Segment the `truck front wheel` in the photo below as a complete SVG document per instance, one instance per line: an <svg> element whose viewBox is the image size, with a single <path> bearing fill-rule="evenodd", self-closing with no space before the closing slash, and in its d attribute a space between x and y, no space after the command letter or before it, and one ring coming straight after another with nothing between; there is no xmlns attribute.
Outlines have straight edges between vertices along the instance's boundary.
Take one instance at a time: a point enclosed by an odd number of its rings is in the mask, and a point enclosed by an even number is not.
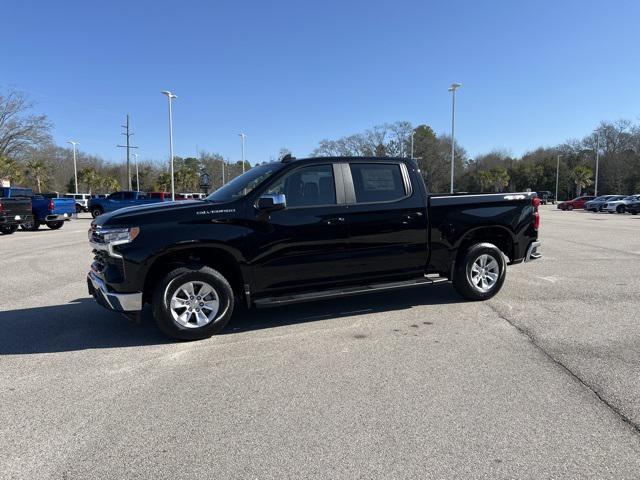
<svg viewBox="0 0 640 480"><path fill-rule="evenodd" d="M153 314L158 326L166 335L179 340L195 340L207 338L221 331L228 323L232 315L234 303L234 295L230 284L222 274L209 267L203 266L195 268L180 267L168 273L155 289L152 300Z"/></svg>
<svg viewBox="0 0 640 480"><path fill-rule="evenodd" d="M490 243L478 243L470 246L456 266L453 281L453 285L457 292L469 300L486 300L498 293L504 282L506 275L506 264L502 252L494 245Z"/></svg>
<svg viewBox="0 0 640 480"><path fill-rule="evenodd" d="M91 214L94 219L104 213L102 208L100 207L93 207L91 210Z"/></svg>

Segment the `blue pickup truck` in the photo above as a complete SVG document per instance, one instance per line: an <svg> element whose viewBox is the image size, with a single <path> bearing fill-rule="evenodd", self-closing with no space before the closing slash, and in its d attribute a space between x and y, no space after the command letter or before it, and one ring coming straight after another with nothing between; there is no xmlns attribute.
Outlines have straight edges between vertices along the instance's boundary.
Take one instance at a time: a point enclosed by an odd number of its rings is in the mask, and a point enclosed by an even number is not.
<svg viewBox="0 0 640 480"><path fill-rule="evenodd" d="M38 229L42 223L46 224L48 228L55 230L59 229L63 226L64 222L76 217L75 200L66 198L49 198L43 195L34 194L32 190L28 188L6 187L0 190L1 196L8 198L31 198L32 217L24 220L20 226L23 230L34 231Z"/></svg>
<svg viewBox="0 0 640 480"><path fill-rule="evenodd" d="M91 198L89 201L89 209L94 219L103 213L107 213L121 208L165 201L164 195L155 194L153 195L145 192L129 191L120 191L109 194L106 198Z"/></svg>

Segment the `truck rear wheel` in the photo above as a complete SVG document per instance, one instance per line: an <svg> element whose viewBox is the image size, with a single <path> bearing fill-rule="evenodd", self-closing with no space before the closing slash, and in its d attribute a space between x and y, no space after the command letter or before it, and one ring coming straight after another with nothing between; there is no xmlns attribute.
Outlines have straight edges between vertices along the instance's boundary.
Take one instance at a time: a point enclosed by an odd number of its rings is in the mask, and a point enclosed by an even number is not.
<svg viewBox="0 0 640 480"><path fill-rule="evenodd" d="M0 227L0 231L3 235L7 235L15 233L16 230L17 232L18 226L19 225L5 225Z"/></svg>
<svg viewBox="0 0 640 480"><path fill-rule="evenodd" d="M232 315L234 304L234 295L230 284L222 274L209 267L204 266L195 268L180 267L168 273L156 288L153 295L152 302L153 314L158 326L166 335L179 340L195 340L207 338L221 331L228 323Z"/></svg>
<svg viewBox="0 0 640 480"><path fill-rule="evenodd" d="M500 291L506 276L506 264L502 252L494 245L490 243L481 243L470 246L457 265L453 280L453 285L457 292L469 300L486 300L492 297Z"/></svg>
<svg viewBox="0 0 640 480"><path fill-rule="evenodd" d="M94 219L104 213L102 208L100 207L95 207L91 209L91 214Z"/></svg>
<svg viewBox="0 0 640 480"><path fill-rule="evenodd" d="M64 221L56 221L52 222L46 222L47 227L50 229L55 230L59 229L64 225Z"/></svg>

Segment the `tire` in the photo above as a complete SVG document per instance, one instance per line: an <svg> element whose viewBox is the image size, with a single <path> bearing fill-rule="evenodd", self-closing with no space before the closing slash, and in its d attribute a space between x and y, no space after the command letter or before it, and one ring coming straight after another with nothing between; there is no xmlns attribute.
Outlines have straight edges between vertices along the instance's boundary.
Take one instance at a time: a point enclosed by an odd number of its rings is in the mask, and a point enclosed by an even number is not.
<svg viewBox="0 0 640 480"><path fill-rule="evenodd" d="M153 315L157 324L161 331L171 338L179 340L196 340L208 338L222 330L228 323L231 317L235 302L233 290L225 277L217 271L209 267L202 266L192 268L180 267L168 273L165 277L157 286L153 294L152 303ZM200 299L198 294L206 286L213 291ZM202 307L206 302L211 304L201 310L195 311L198 307ZM177 304L184 305L171 308L172 300ZM203 321L203 326L196 326L199 320ZM206 308L210 309L208 313L204 313ZM190 297L187 292L193 293Z"/></svg>
<svg viewBox="0 0 640 480"><path fill-rule="evenodd" d="M83 207L81 205L77 204L76 205L76 213L82 213L83 211Z"/></svg>
<svg viewBox="0 0 640 480"><path fill-rule="evenodd" d="M56 230L62 228L63 224L64 226L64 221L55 221L53 222L46 222L46 224L49 229Z"/></svg>
<svg viewBox="0 0 640 480"><path fill-rule="evenodd" d="M17 223L16 225L5 225L0 227L0 233L3 235L8 235L12 234L16 232L18 228L18 227Z"/></svg>
<svg viewBox="0 0 640 480"><path fill-rule="evenodd" d="M29 231L36 231L39 229L40 225L40 221L34 218L33 220L24 222L20 226L22 230Z"/></svg>
<svg viewBox="0 0 640 480"><path fill-rule="evenodd" d="M638 213L638 211L634 211L630 213L633 215L637 215Z"/></svg>
<svg viewBox="0 0 640 480"><path fill-rule="evenodd" d="M624 205L619 205L616 209L616 213L624 214L626 210L626 209Z"/></svg>
<svg viewBox="0 0 640 480"><path fill-rule="evenodd" d="M501 251L494 245L490 243L479 243L469 247L462 258L457 262L456 269L454 273L453 285L456 291L465 298L473 301L486 300L497 294L501 289L506 277L506 265L504 257ZM484 271L497 275L495 277L487 275L484 280L478 275L474 275L474 266L476 270L484 268L489 270ZM484 262L485 267L481 267Z"/></svg>
<svg viewBox="0 0 640 480"><path fill-rule="evenodd" d="M572 205L568 205L566 208L566 210L571 211L572 211L574 207Z"/></svg>
<svg viewBox="0 0 640 480"><path fill-rule="evenodd" d="M101 207L93 207L91 211L92 218L96 218L105 212L103 210Z"/></svg>

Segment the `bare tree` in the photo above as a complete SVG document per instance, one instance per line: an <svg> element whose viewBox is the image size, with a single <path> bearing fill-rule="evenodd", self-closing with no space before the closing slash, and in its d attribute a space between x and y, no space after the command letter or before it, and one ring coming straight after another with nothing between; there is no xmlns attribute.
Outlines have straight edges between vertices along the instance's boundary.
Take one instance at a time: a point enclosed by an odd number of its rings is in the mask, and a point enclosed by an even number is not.
<svg viewBox="0 0 640 480"><path fill-rule="evenodd" d="M0 94L0 157L9 157L14 158L22 155L32 148L46 144L51 142L50 123L45 115L34 115L27 113L34 106L22 92L11 90L5 94Z"/></svg>

